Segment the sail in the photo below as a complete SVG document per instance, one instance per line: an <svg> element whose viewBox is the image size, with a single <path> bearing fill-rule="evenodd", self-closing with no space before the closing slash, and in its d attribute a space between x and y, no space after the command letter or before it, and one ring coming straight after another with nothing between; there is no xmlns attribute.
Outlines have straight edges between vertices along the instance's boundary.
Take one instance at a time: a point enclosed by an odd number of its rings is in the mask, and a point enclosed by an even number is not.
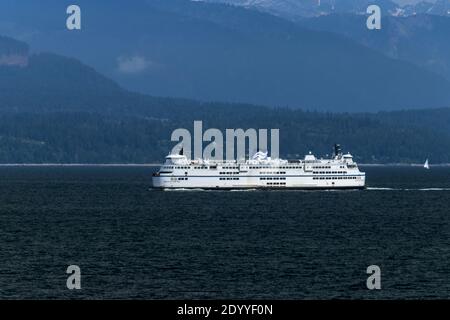
<svg viewBox="0 0 450 320"><path fill-rule="evenodd" d="M429 163L428 159L427 159L424 165L425 170L426 169L427 169L431 168L429 167Z"/></svg>

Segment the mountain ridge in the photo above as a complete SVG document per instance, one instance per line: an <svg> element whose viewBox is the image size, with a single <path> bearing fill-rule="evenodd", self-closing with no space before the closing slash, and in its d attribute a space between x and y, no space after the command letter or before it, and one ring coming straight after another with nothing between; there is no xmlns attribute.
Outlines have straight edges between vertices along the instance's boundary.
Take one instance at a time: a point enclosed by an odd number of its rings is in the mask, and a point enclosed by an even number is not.
<svg viewBox="0 0 450 320"><path fill-rule="evenodd" d="M450 44L447 40L450 34L450 18L432 15L420 14L408 17L385 17L383 21L383 28L375 33L366 32L357 27L364 23L365 17L344 15L331 15L302 20L299 24L313 30L332 32L342 35L359 43L378 51L383 54L392 58L410 62L437 74L443 75L446 79L450 79Z"/></svg>
<svg viewBox="0 0 450 320"><path fill-rule="evenodd" d="M392 16L412 16L418 14L430 14L444 16L450 16L450 0L437 0L433 2L423 1L413 4L406 4L402 5L390 0L307 0L303 1L289 0L191 0L194 1L201 1L213 3L225 3L231 5L244 7L245 8L258 10L286 18L290 20L297 21L305 18L309 18L332 14L347 14L366 15L366 10L369 5L378 5L382 10L382 12Z"/></svg>
<svg viewBox="0 0 450 320"><path fill-rule="evenodd" d="M54 14L56 8L64 9L65 1L46 1L41 4L43 15L30 22L24 20L19 33L28 35L33 52L53 52L61 55L74 57L95 68L108 77L113 79L126 89L156 96L165 96L210 101L219 101L299 108L317 110L358 112L410 108L444 107L450 105L450 83L441 77L410 63L387 58L382 54L344 37L327 32L313 31L272 15L230 6L177 0L153 1L133 1L122 10L118 10L122 1L87 1L80 0L79 4L88 15L84 18L85 24L80 32L67 31L59 16ZM26 6L30 1L22 0L20 12L17 6L11 5L16 12L6 6L4 2L0 3L0 19L8 22L26 16L33 7Z"/></svg>

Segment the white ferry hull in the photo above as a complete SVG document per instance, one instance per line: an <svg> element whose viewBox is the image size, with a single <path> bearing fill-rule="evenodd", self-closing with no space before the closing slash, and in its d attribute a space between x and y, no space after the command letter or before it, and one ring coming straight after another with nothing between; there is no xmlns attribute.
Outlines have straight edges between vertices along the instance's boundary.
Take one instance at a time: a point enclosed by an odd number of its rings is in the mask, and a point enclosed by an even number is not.
<svg viewBox="0 0 450 320"><path fill-rule="evenodd" d="M353 176L342 177L344 176L328 177L331 179L315 180L311 176L300 177L284 177L287 179L282 181L286 183L281 185L276 182L267 182L267 180L260 180L260 177L239 177L239 180L229 180L221 181L219 177L210 176L208 177L202 177L188 176L188 180L178 180L177 176L157 177L153 177L152 181L154 188L169 189L253 189L363 189L365 186L365 175Z"/></svg>
<svg viewBox="0 0 450 320"><path fill-rule="evenodd" d="M209 190L213 189L218 190L222 189L226 190L243 189L291 189L302 190L325 189L365 189L365 177L360 178L351 183L336 182L314 183L310 182L308 178L301 178L293 179L285 185L268 185L255 182L239 183L212 183L204 180L207 179L197 178L192 178L193 181L188 183L184 181L171 181L170 178L156 178L154 177L152 181L153 182L152 187L162 189L205 189ZM302 180L306 180L303 183Z"/></svg>
<svg viewBox="0 0 450 320"><path fill-rule="evenodd" d="M259 152L252 158L244 162L228 161L207 161L201 159L193 161L188 159L183 155L168 155L165 162L153 176L152 182L154 188L167 189L361 189L365 187L365 173L360 171L350 154L343 155L338 145L335 145L335 157L331 159L317 159L311 154L307 155L304 160L289 161L280 159L272 159Z"/></svg>

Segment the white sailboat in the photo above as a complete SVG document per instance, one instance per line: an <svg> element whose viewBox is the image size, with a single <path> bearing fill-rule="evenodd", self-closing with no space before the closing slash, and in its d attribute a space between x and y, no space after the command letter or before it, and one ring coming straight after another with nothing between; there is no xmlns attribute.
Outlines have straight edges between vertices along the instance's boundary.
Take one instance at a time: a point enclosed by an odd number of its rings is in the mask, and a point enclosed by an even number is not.
<svg viewBox="0 0 450 320"><path fill-rule="evenodd" d="M429 168L430 170L429 162L427 158L424 164L424 168L428 170Z"/></svg>

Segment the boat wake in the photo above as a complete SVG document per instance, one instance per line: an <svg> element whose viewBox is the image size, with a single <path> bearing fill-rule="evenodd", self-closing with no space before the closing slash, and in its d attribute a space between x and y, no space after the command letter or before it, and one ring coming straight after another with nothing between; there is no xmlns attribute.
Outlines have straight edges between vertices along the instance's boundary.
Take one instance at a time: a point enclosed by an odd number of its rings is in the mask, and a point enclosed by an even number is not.
<svg viewBox="0 0 450 320"><path fill-rule="evenodd" d="M450 191L450 188L394 188L374 187L369 187L365 189L371 191Z"/></svg>
<svg viewBox="0 0 450 320"><path fill-rule="evenodd" d="M404 189L407 191L450 191L450 188L421 188L419 189Z"/></svg>

